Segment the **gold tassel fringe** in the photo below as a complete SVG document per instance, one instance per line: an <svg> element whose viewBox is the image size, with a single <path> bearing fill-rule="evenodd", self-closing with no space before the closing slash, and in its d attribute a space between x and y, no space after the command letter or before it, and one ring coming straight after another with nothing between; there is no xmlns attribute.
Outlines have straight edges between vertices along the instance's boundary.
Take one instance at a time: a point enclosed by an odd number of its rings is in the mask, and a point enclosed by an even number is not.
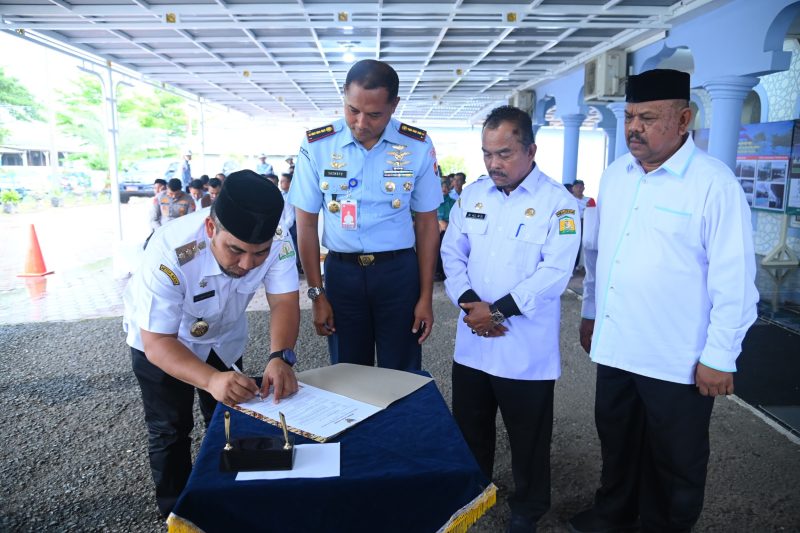
<svg viewBox="0 0 800 533"><path fill-rule="evenodd" d="M178 516L171 512L167 520L168 532L171 533L203 533L202 530L191 522Z"/></svg>
<svg viewBox="0 0 800 533"><path fill-rule="evenodd" d="M497 489L495 485L490 483L486 489L473 500L453 514L450 520L436 533L466 533L468 529L496 503L496 493Z"/></svg>

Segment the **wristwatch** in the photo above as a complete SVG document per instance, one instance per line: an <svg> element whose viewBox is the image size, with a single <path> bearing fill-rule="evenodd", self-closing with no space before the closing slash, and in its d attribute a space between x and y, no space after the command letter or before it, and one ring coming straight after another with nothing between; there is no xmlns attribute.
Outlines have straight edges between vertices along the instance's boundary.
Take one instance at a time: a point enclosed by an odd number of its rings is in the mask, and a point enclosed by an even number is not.
<svg viewBox="0 0 800 533"><path fill-rule="evenodd" d="M503 314L497 307L496 305L492 304L488 307L491 315L491 319L494 325L498 325L505 321L506 317Z"/></svg>
<svg viewBox="0 0 800 533"><path fill-rule="evenodd" d="M316 300L321 295L325 293L325 291L323 287L309 287L307 293L308 297L312 302Z"/></svg>
<svg viewBox="0 0 800 533"><path fill-rule="evenodd" d="M291 349L284 349L274 352L269 355L267 363L276 358L280 358L287 364L292 367L296 362L296 356L295 352Z"/></svg>

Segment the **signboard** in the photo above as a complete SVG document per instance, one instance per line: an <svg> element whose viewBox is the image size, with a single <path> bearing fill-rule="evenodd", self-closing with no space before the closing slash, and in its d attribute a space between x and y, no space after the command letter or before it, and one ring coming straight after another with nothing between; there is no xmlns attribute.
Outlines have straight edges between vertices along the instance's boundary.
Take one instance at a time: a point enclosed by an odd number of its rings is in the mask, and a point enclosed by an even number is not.
<svg viewBox="0 0 800 533"><path fill-rule="evenodd" d="M800 120L742 125L740 129L736 163L734 172L744 191L748 203L753 209L792 214L800 214ZM694 135L695 144L707 151L708 141L708 130L696 130Z"/></svg>

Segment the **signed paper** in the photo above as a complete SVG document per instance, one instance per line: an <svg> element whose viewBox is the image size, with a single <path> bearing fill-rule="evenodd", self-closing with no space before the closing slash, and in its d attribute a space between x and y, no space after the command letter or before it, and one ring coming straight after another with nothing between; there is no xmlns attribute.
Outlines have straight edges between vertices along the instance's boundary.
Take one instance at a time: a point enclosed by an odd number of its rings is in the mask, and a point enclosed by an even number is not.
<svg viewBox="0 0 800 533"><path fill-rule="evenodd" d="M298 392L276 404L269 398L264 401L256 399L234 406L239 410L276 425L279 418L279 411L284 413L289 430L293 432L320 442L325 441L381 410L379 407L309 385L300 383Z"/></svg>

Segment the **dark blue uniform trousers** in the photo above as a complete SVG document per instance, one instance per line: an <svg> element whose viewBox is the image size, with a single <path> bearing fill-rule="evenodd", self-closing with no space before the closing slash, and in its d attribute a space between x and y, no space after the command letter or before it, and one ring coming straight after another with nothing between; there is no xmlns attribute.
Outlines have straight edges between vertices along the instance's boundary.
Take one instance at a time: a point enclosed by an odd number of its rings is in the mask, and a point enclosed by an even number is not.
<svg viewBox="0 0 800 533"><path fill-rule="evenodd" d="M608 366L598 365L595 410L596 425L601 444L602 463L601 486L595 494L595 512L613 523L633 523L639 515L643 532L689 532L699 517L703 504L707 466L710 452L709 425L714 399L700 395L695 385L680 384L651 378Z"/></svg>
<svg viewBox="0 0 800 533"><path fill-rule="evenodd" d="M416 253L411 251L380 260L369 266L362 266L352 261L336 258L329 254L325 261L325 285L326 295L333 309L336 332L328 338L331 363L350 363L374 366L377 352L377 363L378 367L409 371L421 369L421 347L418 343L419 333L413 335L414 310L420 294L419 269Z"/></svg>
<svg viewBox="0 0 800 533"><path fill-rule="evenodd" d="M193 408L195 387L172 377L147 360L144 352L131 347L132 367L140 386L148 431L148 444L150 467L156 490L156 498L159 509L164 517L168 516L185 486L192 468L190 435L194 425ZM201 412L207 428L217 403L210 393L197 389ZM218 370L225 371L229 370L212 349L206 362ZM241 368L242 362L241 358L235 363Z"/></svg>

